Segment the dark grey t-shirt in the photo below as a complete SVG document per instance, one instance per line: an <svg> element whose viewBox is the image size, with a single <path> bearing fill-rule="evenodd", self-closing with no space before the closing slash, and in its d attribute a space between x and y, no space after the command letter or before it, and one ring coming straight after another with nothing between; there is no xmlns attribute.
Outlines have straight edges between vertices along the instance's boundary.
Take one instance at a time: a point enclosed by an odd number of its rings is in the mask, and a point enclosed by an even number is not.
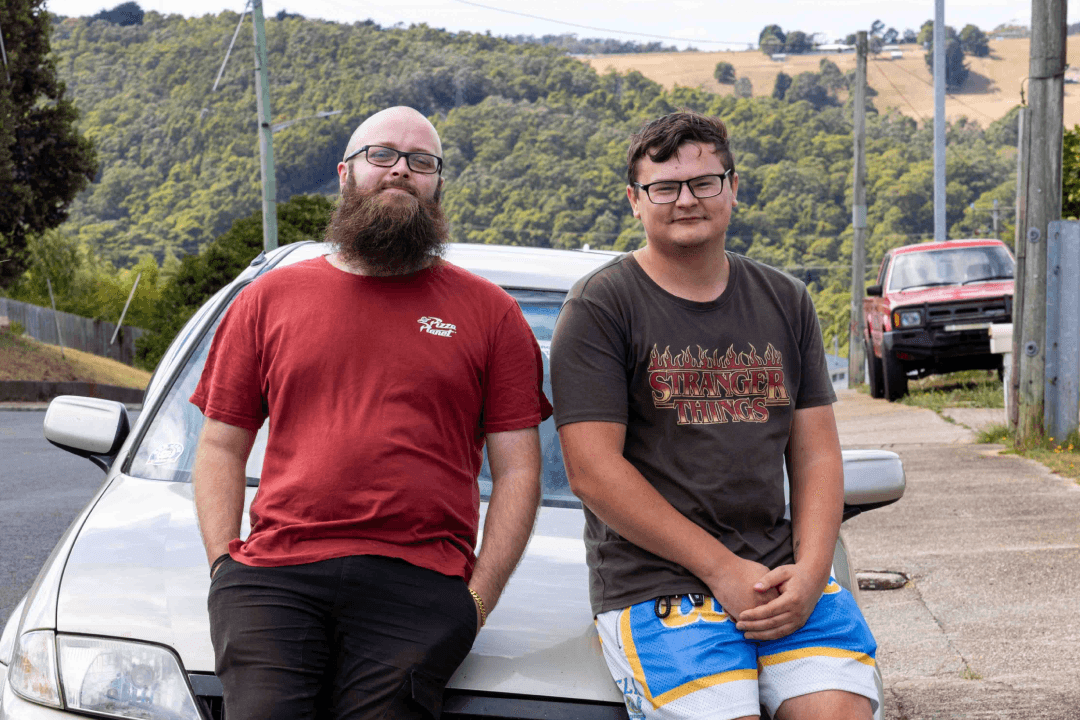
<svg viewBox="0 0 1080 720"><path fill-rule="evenodd" d="M671 295L652 281L630 254L617 258L575 283L562 309L551 345L551 375L557 426L584 421L614 422L627 425L624 455L679 512L712 534L737 555L773 568L793 560L790 520L786 520L782 467L794 410L835 402L816 315L805 285L783 273L742 256L728 253L731 271L725 292L713 302L693 302ZM650 553L625 540L586 508L585 540L590 571L590 596L594 614L666 595L709 592L707 586L682 567Z"/></svg>

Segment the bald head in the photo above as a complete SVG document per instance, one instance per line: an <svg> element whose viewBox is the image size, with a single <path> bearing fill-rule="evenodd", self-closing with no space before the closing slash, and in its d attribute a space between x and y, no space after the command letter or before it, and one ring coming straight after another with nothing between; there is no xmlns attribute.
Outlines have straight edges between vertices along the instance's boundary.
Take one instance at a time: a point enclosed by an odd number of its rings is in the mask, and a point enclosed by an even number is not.
<svg viewBox="0 0 1080 720"><path fill-rule="evenodd" d="M348 143L343 158L365 145L382 145L405 151L420 151L442 156L441 142L434 126L418 110L405 106L396 106L381 111L369 117L355 130Z"/></svg>

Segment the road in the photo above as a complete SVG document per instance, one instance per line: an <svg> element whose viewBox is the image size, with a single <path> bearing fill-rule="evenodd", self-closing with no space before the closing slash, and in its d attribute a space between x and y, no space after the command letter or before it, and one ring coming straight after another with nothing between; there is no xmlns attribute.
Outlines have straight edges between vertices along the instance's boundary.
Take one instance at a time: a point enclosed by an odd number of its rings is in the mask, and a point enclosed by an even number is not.
<svg viewBox="0 0 1080 720"><path fill-rule="evenodd" d="M59 538L104 481L105 474L89 461L58 449L43 439L42 426L45 413L41 411L0 411L0 527L4 528L0 536L0 629L6 621L14 606L30 586ZM138 414L131 413L132 422Z"/></svg>

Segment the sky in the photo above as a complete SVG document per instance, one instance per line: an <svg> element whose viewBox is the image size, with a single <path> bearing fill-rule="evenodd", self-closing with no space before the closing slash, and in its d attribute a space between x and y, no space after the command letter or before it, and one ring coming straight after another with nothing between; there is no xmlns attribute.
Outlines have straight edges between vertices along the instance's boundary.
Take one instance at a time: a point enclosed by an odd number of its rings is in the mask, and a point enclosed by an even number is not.
<svg viewBox="0 0 1080 720"><path fill-rule="evenodd" d="M689 45L704 51L743 50L756 41L762 28L777 23L784 31L800 30L809 34L821 32L829 42L868 28L877 19L902 32L909 27L917 31L923 22L934 17L934 1L895 0L886 4L876 0L757 0L751 3L707 0L560 0L528 3L514 0L270 0L263 0L264 15L273 16L282 10L341 23L370 19L384 26L421 23L451 31L490 32L495 35L537 35L573 33L582 38L607 37L628 41L659 42L684 48ZM952 0L945 5L945 22L958 30L971 22L987 32L1003 23L1031 25L1031 3L1012 0ZM242 10L247 0L136 0L145 11L192 16ZM54 14L69 16L91 15L119 4L124 0L46 0L46 8ZM1080 22L1080 0L1067 0L1069 22Z"/></svg>

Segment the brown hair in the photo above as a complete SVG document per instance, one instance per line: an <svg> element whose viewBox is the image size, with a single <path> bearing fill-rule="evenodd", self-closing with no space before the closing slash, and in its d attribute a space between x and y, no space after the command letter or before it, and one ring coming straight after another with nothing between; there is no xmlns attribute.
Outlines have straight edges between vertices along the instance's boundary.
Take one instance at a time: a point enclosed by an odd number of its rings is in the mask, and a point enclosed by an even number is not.
<svg viewBox="0 0 1080 720"><path fill-rule="evenodd" d="M636 181L636 172L638 161L647 155L653 162L662 163L674 156L683 144L693 142L712 144L716 153L726 169L734 171L734 161L730 151L727 128L719 118L688 110L680 110L649 122L631 137L627 158L627 182L632 186Z"/></svg>

